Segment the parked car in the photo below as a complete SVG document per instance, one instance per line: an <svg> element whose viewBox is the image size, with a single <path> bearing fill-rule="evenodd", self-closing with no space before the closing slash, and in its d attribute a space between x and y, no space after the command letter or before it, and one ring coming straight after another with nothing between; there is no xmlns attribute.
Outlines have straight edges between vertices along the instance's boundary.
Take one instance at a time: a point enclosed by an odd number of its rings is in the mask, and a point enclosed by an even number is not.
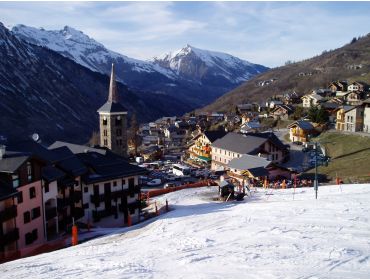
<svg viewBox="0 0 370 280"><path fill-rule="evenodd" d="M164 186L164 189L175 187L178 186L174 183L172 182L168 182L170 183L166 183Z"/></svg>
<svg viewBox="0 0 370 280"><path fill-rule="evenodd" d="M218 180L220 176L215 174L212 174L208 177L213 180Z"/></svg>
<svg viewBox="0 0 370 280"><path fill-rule="evenodd" d="M150 186L157 186L161 184L162 183L161 179L152 179L151 181L147 182L147 185Z"/></svg>

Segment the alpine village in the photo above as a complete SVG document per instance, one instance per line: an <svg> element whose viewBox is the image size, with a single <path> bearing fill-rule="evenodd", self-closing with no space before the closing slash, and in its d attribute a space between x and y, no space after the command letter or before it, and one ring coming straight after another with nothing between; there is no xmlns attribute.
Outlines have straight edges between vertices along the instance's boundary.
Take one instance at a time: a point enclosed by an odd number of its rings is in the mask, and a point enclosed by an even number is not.
<svg viewBox="0 0 370 280"><path fill-rule="evenodd" d="M269 69L258 64L248 77L221 87L226 90L215 89L211 99L195 100L202 88L187 100L181 87L184 79L177 76L178 96L175 91L157 94L154 89L147 88L140 90L129 82L142 79L142 83L146 83L144 75L132 79L132 67L121 63L118 58L107 59L104 72L97 72L52 48L30 40L31 32L21 32L28 27L21 25L10 30L0 24L0 48L2 63L7 60L0 72L0 94L2 99L0 123L0 263L73 246L104 235L98 228L127 228L150 223L173 209L170 201L157 199L163 195L188 189L215 188L216 194L211 200L221 204L239 202L252 203L254 190L312 189L316 199L320 199L320 191L327 185L370 183L370 35L355 38L345 46L299 62L288 61L284 66ZM40 89L40 97L25 97L35 95L31 88L57 83L70 83L66 90L75 94L53 111L55 118L44 115L43 107L56 101ZM19 74L25 71L20 61L41 61L48 58L47 70L39 68L45 74L44 81L23 88L22 83L28 83L31 78ZM188 45L176 55L207 55L211 61L217 53L203 50ZM79 83L81 92L94 89L96 103L86 102L74 107L80 102ZM20 87L13 95L24 99L14 108L7 99L14 86ZM73 36L88 36L67 26L64 31ZM32 105L38 116L29 115L22 109ZM64 64L69 68L64 72L51 66ZM57 99L64 85L52 89ZM11 58L18 61L10 68ZM203 91L210 91L205 81Z"/></svg>

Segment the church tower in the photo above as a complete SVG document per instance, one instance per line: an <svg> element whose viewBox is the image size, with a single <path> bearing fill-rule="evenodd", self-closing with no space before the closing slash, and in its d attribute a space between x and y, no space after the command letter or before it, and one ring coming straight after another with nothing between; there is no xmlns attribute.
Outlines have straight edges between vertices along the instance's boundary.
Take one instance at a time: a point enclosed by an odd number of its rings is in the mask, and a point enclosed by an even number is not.
<svg viewBox="0 0 370 280"><path fill-rule="evenodd" d="M99 113L100 137L100 145L109 148L113 152L122 156L127 157L127 109L119 103L119 102L115 78L114 64L112 64L112 68L110 80L108 100L97 112Z"/></svg>

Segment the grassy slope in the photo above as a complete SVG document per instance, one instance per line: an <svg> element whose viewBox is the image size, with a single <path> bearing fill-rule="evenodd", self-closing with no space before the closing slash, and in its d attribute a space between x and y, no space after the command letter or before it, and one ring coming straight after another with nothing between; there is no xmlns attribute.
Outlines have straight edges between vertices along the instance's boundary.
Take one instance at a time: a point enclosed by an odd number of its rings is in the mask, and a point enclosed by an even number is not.
<svg viewBox="0 0 370 280"><path fill-rule="evenodd" d="M232 109L234 105L247 102L260 101L264 101L271 96L295 90L300 94L306 94L312 89L320 87L327 87L330 81L346 79L350 81L358 80L370 83L370 35L369 35L352 44L348 44L341 48L323 54L310 59L273 69L253 78L237 88L221 97L211 104L196 111L228 111ZM277 81L267 86L261 87L256 85L260 81L272 79L277 77ZM363 64L363 68L356 70L349 70L346 66L354 64ZM311 76L297 76L301 72L311 72L318 71L318 73Z"/></svg>
<svg viewBox="0 0 370 280"><path fill-rule="evenodd" d="M335 179L337 175L339 177L345 182L357 182L370 181L370 137L355 135L346 135L335 132L325 132L314 140L326 144L323 144L327 150L328 154L332 159L328 167L319 167L319 173L327 175L329 179ZM314 172L312 170L308 172Z"/></svg>

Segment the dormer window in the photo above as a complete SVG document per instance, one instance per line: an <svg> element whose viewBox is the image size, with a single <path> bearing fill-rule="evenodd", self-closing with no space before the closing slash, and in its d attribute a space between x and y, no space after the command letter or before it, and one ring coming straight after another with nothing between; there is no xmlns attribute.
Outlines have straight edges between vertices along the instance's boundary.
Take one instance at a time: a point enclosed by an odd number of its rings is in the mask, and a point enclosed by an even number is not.
<svg viewBox="0 0 370 280"><path fill-rule="evenodd" d="M15 175L12 175L12 183L14 188L20 187L19 186L19 177L16 173Z"/></svg>
<svg viewBox="0 0 370 280"><path fill-rule="evenodd" d="M107 125L107 118L105 115L103 118L103 125Z"/></svg>
<svg viewBox="0 0 370 280"><path fill-rule="evenodd" d="M29 182L32 181L32 166L30 162L27 162L27 178Z"/></svg>
<svg viewBox="0 0 370 280"><path fill-rule="evenodd" d="M118 126L122 125L122 121L121 116L117 116L116 120L115 121L115 125Z"/></svg>

